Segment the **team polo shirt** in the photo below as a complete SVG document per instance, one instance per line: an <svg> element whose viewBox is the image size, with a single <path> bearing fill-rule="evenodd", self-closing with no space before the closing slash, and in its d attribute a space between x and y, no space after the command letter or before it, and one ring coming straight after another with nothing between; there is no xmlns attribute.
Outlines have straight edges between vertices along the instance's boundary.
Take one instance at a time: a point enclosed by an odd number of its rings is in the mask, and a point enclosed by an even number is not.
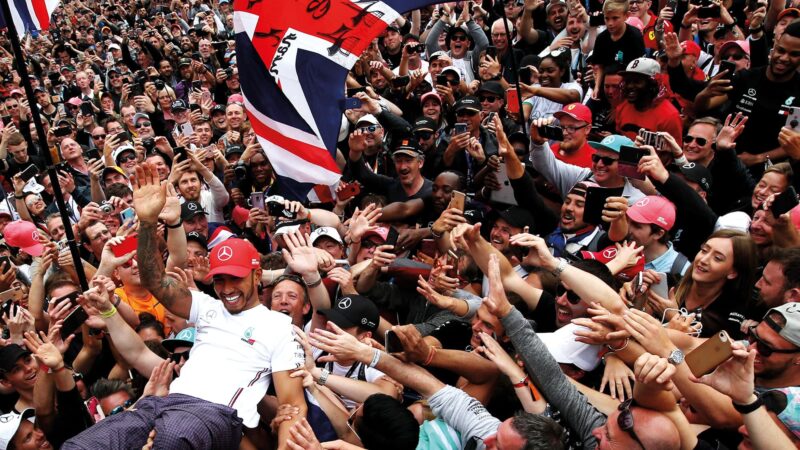
<svg viewBox="0 0 800 450"><path fill-rule="evenodd" d="M257 427L259 419L257 404L264 396L271 383L271 373L294 370L304 365L304 351L295 340L291 322L288 316L272 311L261 304L237 314L230 314L220 301L198 291L191 291L192 303L188 321L196 325L196 337L189 358L181 371L181 376L170 385L170 392L188 395L234 408L246 427L253 428Z"/></svg>

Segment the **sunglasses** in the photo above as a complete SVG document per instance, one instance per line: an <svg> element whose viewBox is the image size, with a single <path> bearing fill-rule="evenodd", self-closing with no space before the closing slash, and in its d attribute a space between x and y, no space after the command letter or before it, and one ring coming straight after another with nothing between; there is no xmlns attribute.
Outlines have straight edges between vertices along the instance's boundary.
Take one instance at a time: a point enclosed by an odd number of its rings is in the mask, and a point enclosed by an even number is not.
<svg viewBox="0 0 800 450"><path fill-rule="evenodd" d="M570 304L576 305L580 303L581 299L578 295L571 290L565 288L562 284L558 284L556 288L556 297L562 297L565 293Z"/></svg>
<svg viewBox="0 0 800 450"><path fill-rule="evenodd" d="M618 410L620 412L617 419L617 423L620 429L628 433L643 449L646 448L634 431L634 420L631 409L630 409L633 403L633 399L631 398L619 405Z"/></svg>
<svg viewBox="0 0 800 450"><path fill-rule="evenodd" d="M99 134L97 135L92 135L93 140L94 139L97 139L106 138L107 134Z"/></svg>
<svg viewBox="0 0 800 450"><path fill-rule="evenodd" d="M727 55L722 58L722 60L729 60L733 59L735 61L739 61L747 57L748 56L744 53L739 52L735 52Z"/></svg>
<svg viewBox="0 0 800 450"><path fill-rule="evenodd" d="M602 161L604 165L608 166L612 165L617 162L617 159L610 157L595 154L591 156L593 163L597 163L601 161Z"/></svg>
<svg viewBox="0 0 800 450"><path fill-rule="evenodd" d="M135 161L136 159L136 155L134 154L127 154L119 157L119 162L121 163L125 163L131 161Z"/></svg>
<svg viewBox="0 0 800 450"><path fill-rule="evenodd" d="M426 140L430 139L433 135L433 133L431 132L417 132L413 134L420 140Z"/></svg>
<svg viewBox="0 0 800 450"><path fill-rule="evenodd" d="M117 406L110 411L108 415L109 417L122 412L133 405L134 401L132 399L128 399L121 405Z"/></svg>
<svg viewBox="0 0 800 450"><path fill-rule="evenodd" d="M455 35L451 37L451 40L454 41L467 41L468 39L469 38L465 35L462 35L458 34L460 35Z"/></svg>
<svg viewBox="0 0 800 450"><path fill-rule="evenodd" d="M175 362L176 364L180 364L181 359L188 361L190 352L190 350L186 350L186 351L179 353L172 353L170 356L171 361Z"/></svg>
<svg viewBox="0 0 800 450"><path fill-rule="evenodd" d="M791 354L800 352L800 350L794 350L776 349L763 340L759 337L755 330L757 326L750 326L749 329L749 333L748 340L750 344L755 343L757 352L763 357L770 357L773 353L786 354Z"/></svg>
<svg viewBox="0 0 800 450"><path fill-rule="evenodd" d="M365 132L373 133L379 129L382 128L378 125L369 125L371 126L361 127L359 129L360 131Z"/></svg>
<svg viewBox="0 0 800 450"><path fill-rule="evenodd" d="M481 96L480 98L480 102L488 102L492 103L498 100L500 98L496 96Z"/></svg>
<svg viewBox="0 0 800 450"><path fill-rule="evenodd" d="M708 142L709 141L705 138L700 137L696 137L689 135L685 135L683 138L683 142L686 144L690 144L694 141L696 141L698 146L705 146Z"/></svg>
<svg viewBox="0 0 800 450"><path fill-rule="evenodd" d="M151 122L147 121L142 121L144 122L137 123L135 126L136 130L137 129L145 127L149 127L151 126Z"/></svg>

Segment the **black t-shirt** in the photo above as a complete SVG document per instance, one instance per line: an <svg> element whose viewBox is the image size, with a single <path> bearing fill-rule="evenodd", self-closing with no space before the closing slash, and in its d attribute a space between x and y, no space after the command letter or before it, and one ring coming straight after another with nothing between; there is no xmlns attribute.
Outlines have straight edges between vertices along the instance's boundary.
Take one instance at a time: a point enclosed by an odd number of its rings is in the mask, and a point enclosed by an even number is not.
<svg viewBox="0 0 800 450"><path fill-rule="evenodd" d="M645 49L643 37L640 31L634 27L626 25L626 29L621 38L617 41L612 40L611 35L606 29L597 36L592 57L593 64L599 64L605 67L614 63L621 64L623 67L628 65L631 61L644 55Z"/></svg>
<svg viewBox="0 0 800 450"><path fill-rule="evenodd" d="M546 291L543 291L536 309L531 313L531 317L536 323L536 333L547 333L557 331L556 318L556 301L554 296Z"/></svg>
<svg viewBox="0 0 800 450"><path fill-rule="evenodd" d="M736 148L738 153L745 152L755 154L763 153L778 147L777 137L781 128L786 124L786 115L782 114L781 106L800 106L800 75L795 73L790 81L779 83L771 81L766 77L767 66L750 70L741 71L737 73L732 82L733 89L728 95L729 101L723 108L720 118L739 112L748 117L744 130L737 140Z"/></svg>

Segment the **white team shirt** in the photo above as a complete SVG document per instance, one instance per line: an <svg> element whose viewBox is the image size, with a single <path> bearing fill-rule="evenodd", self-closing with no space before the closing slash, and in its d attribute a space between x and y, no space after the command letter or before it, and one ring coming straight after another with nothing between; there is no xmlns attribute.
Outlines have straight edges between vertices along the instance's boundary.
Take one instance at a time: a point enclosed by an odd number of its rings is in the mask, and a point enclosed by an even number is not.
<svg viewBox="0 0 800 450"><path fill-rule="evenodd" d="M271 382L271 373L301 368L304 362L304 351L295 340L290 318L260 305L235 315L228 312L221 301L197 291L192 291L192 304L188 321L195 323L197 332L195 342L190 352L190 357L182 369L181 374L170 386L170 392L188 395L234 408L246 427L253 428L258 426L259 416L256 407L265 394Z"/></svg>

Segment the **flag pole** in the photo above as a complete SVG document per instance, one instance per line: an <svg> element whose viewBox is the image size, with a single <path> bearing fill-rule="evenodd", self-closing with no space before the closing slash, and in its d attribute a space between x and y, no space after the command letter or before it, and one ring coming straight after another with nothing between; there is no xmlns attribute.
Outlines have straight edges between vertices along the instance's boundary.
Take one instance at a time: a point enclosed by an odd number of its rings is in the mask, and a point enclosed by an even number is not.
<svg viewBox="0 0 800 450"><path fill-rule="evenodd" d="M515 88L517 92L517 101L519 109L518 122L522 128L522 132L527 135L528 131L526 126L526 120L523 116L523 101L521 91L519 76L519 70L518 63L515 58L512 37L508 24L509 19L508 19L504 8L504 4L501 3L500 10L505 33L507 38L507 44L512 66L515 76Z"/></svg>
<svg viewBox="0 0 800 450"><path fill-rule="evenodd" d="M52 157L49 148L44 130L36 103L34 93L28 77L28 71L23 58L23 54L13 17L7 0L0 0L0 7L6 20L7 36L12 46L16 62L16 66L23 87L30 106L30 113L37 132L40 147L43 151L43 157L47 165L47 170L53 190L55 200L63 222L67 241L81 288L84 292L90 288L88 284L71 224L70 218L68 214Z"/></svg>

